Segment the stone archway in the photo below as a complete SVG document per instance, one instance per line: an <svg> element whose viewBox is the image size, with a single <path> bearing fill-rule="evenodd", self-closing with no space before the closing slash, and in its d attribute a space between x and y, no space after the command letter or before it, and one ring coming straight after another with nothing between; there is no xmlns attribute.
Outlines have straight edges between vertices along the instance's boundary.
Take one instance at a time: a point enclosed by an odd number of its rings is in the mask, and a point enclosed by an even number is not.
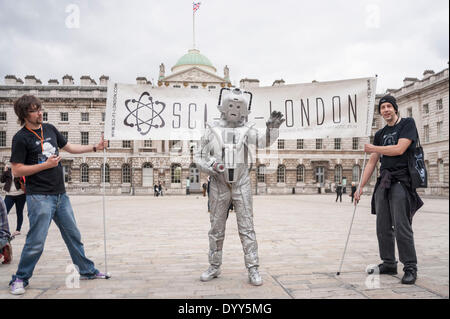
<svg viewBox="0 0 450 319"><path fill-rule="evenodd" d="M152 164L148 163L145 163L142 168L142 186L145 187L152 187L154 186L153 177L153 168Z"/></svg>

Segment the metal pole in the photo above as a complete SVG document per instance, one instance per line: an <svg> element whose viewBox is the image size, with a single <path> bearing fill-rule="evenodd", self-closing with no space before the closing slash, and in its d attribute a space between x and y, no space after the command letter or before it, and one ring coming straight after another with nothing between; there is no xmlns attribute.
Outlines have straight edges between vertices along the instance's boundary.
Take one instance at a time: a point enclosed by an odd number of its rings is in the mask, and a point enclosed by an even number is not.
<svg viewBox="0 0 450 319"><path fill-rule="evenodd" d="M104 155L103 162L103 218L104 238L104 246L105 266L105 273L107 273L107 257L106 238L106 221L105 202L105 194L106 174L106 148L104 148L103 151L103 157Z"/></svg>
<svg viewBox="0 0 450 319"><path fill-rule="evenodd" d="M341 271L345 255L350 236L353 223L355 215L357 204L356 202L355 204L353 213L349 230L346 242L339 269L336 275L339 276ZM366 161L367 154L365 151L364 156L363 169L362 169L359 183L357 191L359 193L361 185L361 183L364 172Z"/></svg>

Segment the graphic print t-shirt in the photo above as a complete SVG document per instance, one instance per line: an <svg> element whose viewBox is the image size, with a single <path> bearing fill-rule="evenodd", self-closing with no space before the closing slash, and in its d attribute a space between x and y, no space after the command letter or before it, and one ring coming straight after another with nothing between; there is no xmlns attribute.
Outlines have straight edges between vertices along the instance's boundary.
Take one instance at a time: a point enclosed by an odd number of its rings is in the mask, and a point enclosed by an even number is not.
<svg viewBox="0 0 450 319"><path fill-rule="evenodd" d="M42 147L40 139L37 136L41 137L41 129L33 130L37 135L34 134L24 127L15 134L12 141L12 149L10 162L14 163L21 163L27 165L33 165L45 162L50 155L58 155L58 149L63 147L68 143L57 129L52 124L42 124L44 141ZM26 177L26 194L61 194L65 192L63 169L60 162L58 166L41 171L33 175Z"/></svg>
<svg viewBox="0 0 450 319"><path fill-rule="evenodd" d="M417 129L413 118L402 118L396 125L392 126L387 125L382 129L376 132L373 145L378 146L384 146L397 145L400 138L405 138L411 140L412 142L406 151L402 155L396 156L391 156L381 155L381 170L386 169L390 171L396 170L408 167L408 152L410 152L416 147L417 137Z"/></svg>

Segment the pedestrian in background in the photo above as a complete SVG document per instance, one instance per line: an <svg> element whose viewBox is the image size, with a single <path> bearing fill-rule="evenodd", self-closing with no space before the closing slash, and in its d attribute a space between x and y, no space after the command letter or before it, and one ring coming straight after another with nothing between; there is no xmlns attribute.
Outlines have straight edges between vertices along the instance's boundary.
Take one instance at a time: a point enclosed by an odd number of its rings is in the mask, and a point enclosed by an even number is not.
<svg viewBox="0 0 450 319"><path fill-rule="evenodd" d="M207 184L205 183L203 183L202 186L203 197L207 196L206 195L207 188Z"/></svg>
<svg viewBox="0 0 450 319"><path fill-rule="evenodd" d="M25 182L24 177L13 177L11 169L11 165L9 162L5 167L0 179L0 183L5 183L3 189L6 193L4 201L6 208L6 212L8 215L11 209L15 204L16 208L16 215L17 219L16 228L15 232L12 235L13 237L21 234L21 229L23 222L23 212L26 201L25 188Z"/></svg>
<svg viewBox="0 0 450 319"><path fill-rule="evenodd" d="M352 204L354 200L354 196L356 192L357 188L355 182L352 182L351 187L351 195L350 193Z"/></svg>
<svg viewBox="0 0 450 319"><path fill-rule="evenodd" d="M342 201L342 194L343 188L342 190L342 185L340 182L336 187L336 192L337 196L336 198L336 202L337 202L339 198L341 203Z"/></svg>
<svg viewBox="0 0 450 319"><path fill-rule="evenodd" d="M6 209L3 199L0 196L0 263L5 264L9 264L12 259L12 248L10 244L11 237L9 227Z"/></svg>

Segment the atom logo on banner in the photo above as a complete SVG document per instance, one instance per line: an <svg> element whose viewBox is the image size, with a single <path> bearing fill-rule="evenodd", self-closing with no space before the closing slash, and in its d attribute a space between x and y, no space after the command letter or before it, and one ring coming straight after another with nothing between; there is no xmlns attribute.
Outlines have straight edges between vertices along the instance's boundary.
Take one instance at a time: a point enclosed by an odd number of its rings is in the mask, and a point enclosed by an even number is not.
<svg viewBox="0 0 450 319"><path fill-rule="evenodd" d="M153 99L148 92L143 92L139 98L139 100L133 99L128 99L125 101L125 105L129 113L124 120L124 124L127 126L132 127L136 126L138 132L142 135L146 135L153 128L162 128L165 126L165 122L161 115L164 110L166 106L165 103L158 101L153 102ZM147 97L150 103L144 103L140 101ZM160 118L160 124L153 124L154 120ZM155 110L155 105L160 105L161 107L160 111ZM130 116L131 120L135 119L134 123L129 121Z"/></svg>

